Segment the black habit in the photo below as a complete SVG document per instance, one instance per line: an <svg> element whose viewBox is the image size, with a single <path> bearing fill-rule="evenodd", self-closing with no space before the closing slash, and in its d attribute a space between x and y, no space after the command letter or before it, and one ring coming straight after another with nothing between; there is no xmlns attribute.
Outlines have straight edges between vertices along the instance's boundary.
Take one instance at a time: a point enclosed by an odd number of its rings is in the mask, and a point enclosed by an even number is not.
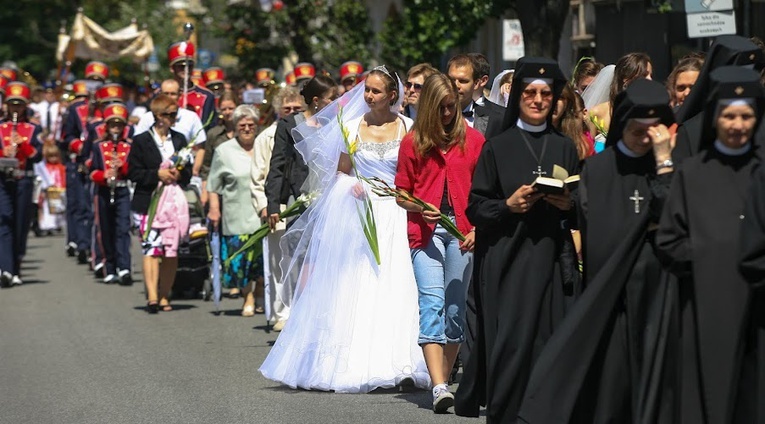
<svg viewBox="0 0 765 424"><path fill-rule="evenodd" d="M535 367L519 416L523 422L545 424L549 423L656 422L662 406L655 402L663 396L661 375L667 355L667 337L670 330L673 297L667 275L662 270L655 253L653 234L650 230L658 220L672 178L668 175L655 175L655 161L651 153L639 158L631 158L612 146L605 151L586 160L581 177L578 196L580 227L582 231L585 289L544 351Z"/></svg>
<svg viewBox="0 0 765 424"><path fill-rule="evenodd" d="M765 423L765 402L761 401L765 393L765 215L765 169L761 165L754 175L749 192L741 227L740 248L740 271L752 289L751 320L751 327L748 337L748 348L744 355L744 365L745 369L742 373L743 378L750 377L746 381L742 381L740 389L745 390L752 394L752 398L759 400L749 420L754 423Z"/></svg>
<svg viewBox="0 0 765 424"><path fill-rule="evenodd" d="M539 424L562 423L643 423L672 422L671 378L666 373L670 369L672 318L675 297L668 273L664 272L655 251L654 235L669 188L672 173L657 175L655 158L651 151L637 158L621 143L615 143L630 118L660 118L668 125L672 119L668 95L660 84L646 80L637 80L617 97L612 128L605 151L585 160L578 192L578 219L583 242L584 290L542 353L532 373L519 415L520 422Z"/></svg>
<svg viewBox="0 0 765 424"><path fill-rule="evenodd" d="M749 287L737 269L738 257L739 230L752 173L760 160L751 152L743 156L726 156L713 149L708 150L686 160L676 174L657 238L660 249L670 267L683 280L680 286L681 340L681 364L680 411L683 423L729 423L734 416L745 335L748 327Z"/></svg>
<svg viewBox="0 0 765 424"><path fill-rule="evenodd" d="M574 142L552 129L550 112L545 131L530 133L517 127L521 94L526 84L522 80L527 77L551 79L554 106L566 80L554 60L525 57L518 60L513 87L503 123L505 131L487 141L477 163L467 210L468 217L476 227L475 263L467 300L465 349L460 353L463 358L463 374L455 399L455 413L462 416L478 416L481 404L487 407L488 422L514 422L530 370L539 352L563 316L566 304L564 285L571 292L571 285L579 283L570 232L566 226L571 212L563 212L541 199L525 214L513 214L504 202L522 185L532 184L540 168L548 176L552 175L553 165L559 165L573 175L578 171L578 158ZM533 154L524 140L522 132L533 150Z"/></svg>
<svg viewBox="0 0 765 424"><path fill-rule="evenodd" d="M476 307L479 312L477 335L469 361L474 367L465 367L465 378L472 378L468 373L475 373L478 391L484 393L477 398L486 401L488 422L514 422L531 369L540 352L565 313L564 278L575 262L575 257L560 259L565 241L571 240L569 229L561 227L569 215L540 199L526 214L513 214L504 202L522 185L531 184L536 177L537 163L524 142L518 128L513 128L488 141L481 154L474 175L467 213L470 220L476 227L475 265L473 283ZM526 133L538 157L541 153L544 138L548 139L546 153L541 159L542 170L551 176L554 165L562 166L572 175L577 173L578 155L571 140L549 129L540 133ZM478 414L478 403L456 412L461 415ZM457 394L457 406L463 393L461 384Z"/></svg>
<svg viewBox="0 0 765 424"><path fill-rule="evenodd" d="M719 99L751 98L758 99L754 110L762 112L764 95L756 71L731 66L719 68L711 73L713 88L705 109L701 144L702 152L684 161L681 169L676 174L657 237L660 252L669 268L680 277L681 350L680 409L681 423L754 423L754 392L744 385L750 380L742 378L751 320L750 307L751 289L738 270L739 257L740 229L752 176L760 161L759 148L755 145L742 155L725 154L722 146L709 147L717 136L714 127Z"/></svg>
<svg viewBox="0 0 765 424"><path fill-rule="evenodd" d="M677 116L678 127L675 147L672 153L673 159L677 164L699 152L702 135L702 120L704 106L710 94L711 85L710 76L711 72L723 66L755 66L758 70L765 66L765 55L760 48L747 38L736 35L725 35L717 37L705 59L704 64L690 93L678 111Z"/></svg>

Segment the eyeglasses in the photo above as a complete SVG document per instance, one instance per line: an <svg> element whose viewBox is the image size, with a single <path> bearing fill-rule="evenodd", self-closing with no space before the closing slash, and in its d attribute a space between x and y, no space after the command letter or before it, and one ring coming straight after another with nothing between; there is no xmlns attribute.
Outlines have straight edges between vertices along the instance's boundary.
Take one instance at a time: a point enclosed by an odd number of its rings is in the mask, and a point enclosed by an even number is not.
<svg viewBox="0 0 765 424"><path fill-rule="evenodd" d="M407 90L412 88L413 86L415 91L421 91L423 86L422 84L414 83L408 81L405 83L405 87Z"/></svg>
<svg viewBox="0 0 765 424"><path fill-rule="evenodd" d="M547 89L539 90L529 89L525 89L522 93L522 98L525 100L531 100L535 99L537 95L541 96L542 100L548 100L552 99L553 95L552 91Z"/></svg>
<svg viewBox="0 0 765 424"><path fill-rule="evenodd" d="M177 117L178 113L178 111L173 111L175 112L165 112L160 114L160 116L168 118L174 119Z"/></svg>
<svg viewBox="0 0 765 424"><path fill-rule="evenodd" d="M238 128L244 129L249 128L257 128L257 124L251 123L239 123L238 126Z"/></svg>
<svg viewBox="0 0 765 424"><path fill-rule="evenodd" d="M286 114L290 113L299 112L300 112L304 109L300 106L285 106L283 107L282 108L282 112Z"/></svg>

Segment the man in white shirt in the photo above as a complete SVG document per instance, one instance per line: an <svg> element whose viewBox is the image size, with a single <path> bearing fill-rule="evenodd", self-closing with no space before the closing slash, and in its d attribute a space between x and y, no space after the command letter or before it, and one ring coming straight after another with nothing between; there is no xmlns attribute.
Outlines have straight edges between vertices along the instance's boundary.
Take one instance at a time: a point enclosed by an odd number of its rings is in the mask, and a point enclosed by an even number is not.
<svg viewBox="0 0 765 424"><path fill-rule="evenodd" d="M184 135L187 141L194 140L194 145L199 146L203 145L207 138L201 120L197 114L187 109L179 108L177 118L175 123L171 129ZM161 93L169 96L177 101L180 96L180 86L174 79L168 79L161 82ZM147 112L142 115L134 128L134 136L149 130L154 123L154 118L153 114Z"/></svg>
<svg viewBox="0 0 765 424"><path fill-rule="evenodd" d="M56 95L53 89L53 85L47 82L44 87L43 99L41 102L32 104L30 106L34 111L39 120L44 136L46 140L52 140L55 136L60 126L59 119L59 103L57 102Z"/></svg>

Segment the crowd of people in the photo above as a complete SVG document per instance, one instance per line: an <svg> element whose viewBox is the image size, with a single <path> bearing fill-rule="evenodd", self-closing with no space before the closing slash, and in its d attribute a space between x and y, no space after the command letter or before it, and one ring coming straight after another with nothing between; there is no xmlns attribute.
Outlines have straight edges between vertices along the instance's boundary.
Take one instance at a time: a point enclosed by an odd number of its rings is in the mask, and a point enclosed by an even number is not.
<svg viewBox="0 0 765 424"><path fill-rule="evenodd" d="M109 66L94 60L59 102L53 87L43 87L38 103L13 69L0 69L3 106L0 199L0 285L22 285L21 267L30 228L39 235L66 230L66 252L107 284L133 285L132 244L140 241L147 313L172 312L173 285L180 284L179 257L192 239L210 240L228 296L241 298L244 318L264 313L278 337L259 371L267 378L293 388L353 393L396 387L432 390L434 412L478 417L483 406L489 423L765 423L760 399L765 391L765 355L762 283L765 279L765 170L759 167L765 138L765 45L757 39L720 35L706 52L681 57L664 84L652 80L651 57L636 51L607 66L587 57L578 62L570 79L551 58L522 57L513 68L493 73L485 56L476 52L452 56L443 72L424 62L401 74L383 65L367 70L353 60L342 65L339 80L300 62L280 86L272 69L258 69L254 83L233 88L219 67L194 73L194 45L175 42L167 51L173 77L161 83L146 104L126 105L123 86L109 82ZM459 375L458 391L449 390Z"/></svg>

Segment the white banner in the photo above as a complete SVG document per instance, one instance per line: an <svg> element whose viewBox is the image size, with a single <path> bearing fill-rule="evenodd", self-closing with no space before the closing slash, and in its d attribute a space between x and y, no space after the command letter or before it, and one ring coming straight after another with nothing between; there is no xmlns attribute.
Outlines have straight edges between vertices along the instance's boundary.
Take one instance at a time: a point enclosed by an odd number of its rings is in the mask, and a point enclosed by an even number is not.
<svg viewBox="0 0 765 424"><path fill-rule="evenodd" d="M92 20L81 13L77 13L70 36L60 36L56 56L57 60L62 61L75 58L92 59L110 61L125 57L132 58L134 62L140 63L150 56L154 48L152 37L147 30L139 31L134 23L111 34Z"/></svg>
<svg viewBox="0 0 765 424"><path fill-rule="evenodd" d="M503 21L503 61L515 61L524 56L525 54L525 50L522 29L520 21L517 19L507 19Z"/></svg>

